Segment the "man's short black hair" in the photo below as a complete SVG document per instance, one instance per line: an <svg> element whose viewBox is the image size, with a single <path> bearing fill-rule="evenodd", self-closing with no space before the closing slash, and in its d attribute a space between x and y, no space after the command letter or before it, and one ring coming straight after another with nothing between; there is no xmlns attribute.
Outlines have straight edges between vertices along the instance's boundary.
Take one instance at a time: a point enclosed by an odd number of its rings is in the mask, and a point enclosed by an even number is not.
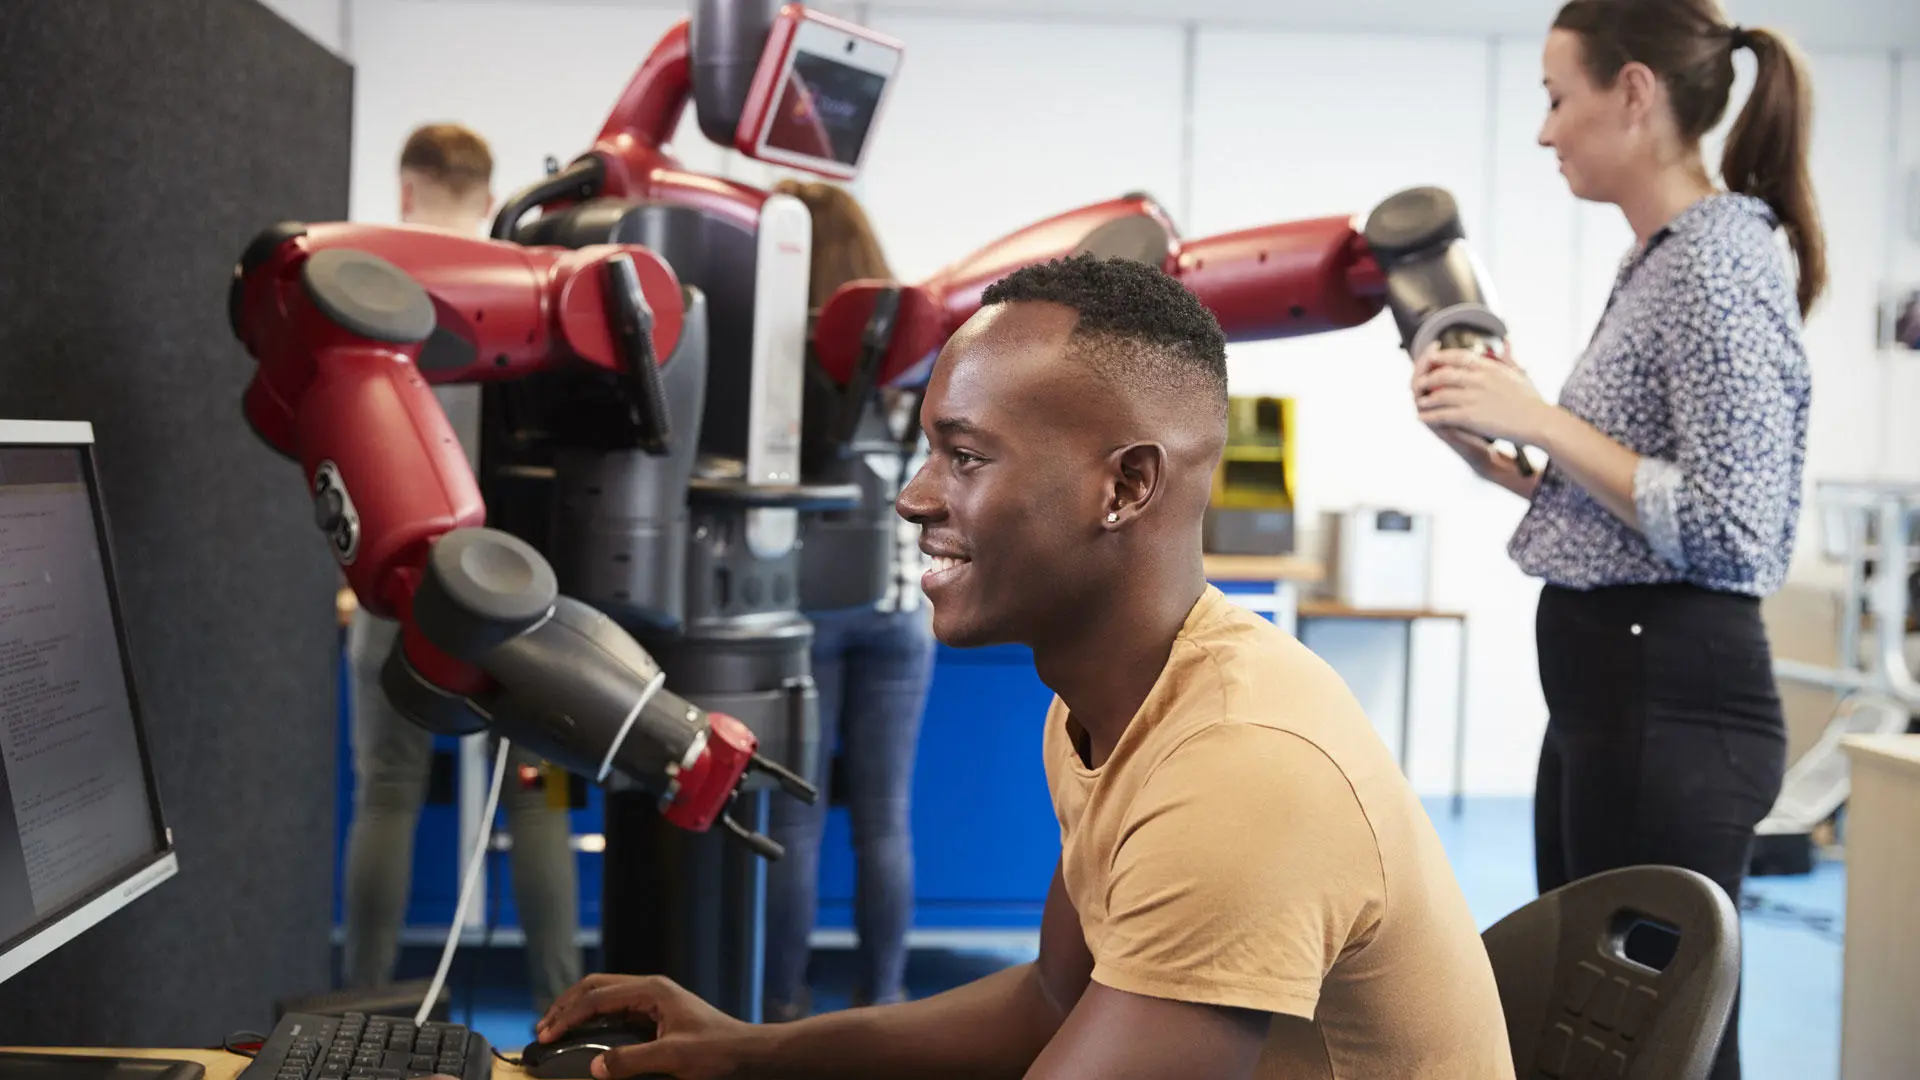
<svg viewBox="0 0 1920 1080"><path fill-rule="evenodd" d="M1158 268L1128 259L1075 255L1019 269L988 287L982 296L982 306L1016 302L1050 302L1069 307L1079 314L1072 338L1094 346L1088 359L1107 374L1132 383L1164 386L1195 381L1217 394L1223 409L1226 401L1227 371L1224 334L1212 313L1182 284Z"/></svg>

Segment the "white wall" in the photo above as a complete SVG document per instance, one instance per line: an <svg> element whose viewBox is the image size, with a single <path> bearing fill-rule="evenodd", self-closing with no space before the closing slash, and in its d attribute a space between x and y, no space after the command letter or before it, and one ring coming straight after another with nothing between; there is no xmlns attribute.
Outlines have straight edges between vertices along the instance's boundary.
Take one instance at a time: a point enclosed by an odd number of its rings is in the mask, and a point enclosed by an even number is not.
<svg viewBox="0 0 1920 1080"><path fill-rule="evenodd" d="M1024 24L1015 36L1002 23L940 17L879 15L870 24L908 43L901 75L858 187L897 275L918 280L995 237L1068 209L1142 189L1177 213L1185 197L1181 171L1183 31L1175 27Z"/></svg>
<svg viewBox="0 0 1920 1080"><path fill-rule="evenodd" d="M900 275L916 278L1019 226L1071 207L1141 188L1159 197L1188 236L1327 213L1361 213L1398 188L1433 182L1452 188L1514 328L1516 349L1546 395L1556 394L1597 318L1630 235L1613 209L1575 203L1535 138L1544 107L1537 36L1313 33L1175 21L956 16L875 4L868 21L908 42L901 82L859 188ZM1233 392L1298 397L1301 518L1349 505L1395 505L1436 514L1435 606L1468 612L1469 789L1482 793L1530 792L1543 714L1534 664L1531 611L1538 586L1514 570L1503 551L1523 504L1473 478L1415 421L1407 392L1409 366L1385 318L1349 332L1231 349ZM536 178L547 153L566 159L586 148L631 70L685 5L560 0L346 0L351 54L358 68L353 213L364 220L391 220L397 196L392 165L406 131L427 119L472 123L496 145L499 192ZM1920 283L1920 242L1895 234L1896 169L1920 169L1920 54L1815 49L1815 175L1829 231L1832 290L1808 328L1817 381L1808 475L1920 473L1920 362L1873 354L1872 301L1890 271ZM1420 636L1413 776L1423 790L1441 790L1450 772L1453 644L1444 627ZM689 165L761 183L769 171L685 136L676 145ZM1804 531L1796 573L1817 577L1816 537ZM537 95L510 73L539 72Z"/></svg>
<svg viewBox="0 0 1920 1080"><path fill-rule="evenodd" d="M1902 54L1894 68L1897 90L1894 118L1896 127L1896 168L1888 183L1888 202L1901 211L1887 224L1887 277L1910 288L1920 288L1920 48ZM1920 462L1920 421L1912 404L1920 401L1920 353L1909 351L1882 355L1886 371L1886 397L1882 423L1887 460L1906 463Z"/></svg>
<svg viewBox="0 0 1920 1080"><path fill-rule="evenodd" d="M646 53L680 15L674 8L594 3L529 3L524 0L348 0L356 76L351 214L357 221L394 222L398 214L397 157L408 134L419 124L443 120L467 124L488 138L495 156L495 192L498 197L541 178L548 154L566 163L590 147L610 108ZM675 142L690 169L713 170L723 165L721 152L697 137L689 113ZM538 72L539 93L530 93L524 73Z"/></svg>

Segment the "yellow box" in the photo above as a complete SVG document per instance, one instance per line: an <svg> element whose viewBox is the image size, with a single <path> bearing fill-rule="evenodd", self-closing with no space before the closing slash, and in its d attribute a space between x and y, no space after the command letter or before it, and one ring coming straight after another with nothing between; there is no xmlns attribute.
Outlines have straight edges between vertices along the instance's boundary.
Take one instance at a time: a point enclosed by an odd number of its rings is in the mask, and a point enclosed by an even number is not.
<svg viewBox="0 0 1920 1080"><path fill-rule="evenodd" d="M1235 397L1230 399L1227 445L1214 475L1210 505L1216 509L1288 510L1294 506L1294 400L1289 398L1265 397Z"/></svg>

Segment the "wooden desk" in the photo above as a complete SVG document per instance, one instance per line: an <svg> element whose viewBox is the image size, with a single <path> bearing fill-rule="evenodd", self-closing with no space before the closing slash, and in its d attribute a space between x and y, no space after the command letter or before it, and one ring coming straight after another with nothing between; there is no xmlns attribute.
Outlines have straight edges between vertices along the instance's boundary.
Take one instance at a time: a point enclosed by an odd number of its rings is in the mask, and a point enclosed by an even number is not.
<svg viewBox="0 0 1920 1080"><path fill-rule="evenodd" d="M1460 652L1456 685L1456 708L1451 787L1451 811L1456 818L1463 813L1465 748L1466 744L1467 618L1465 613L1431 609L1360 609L1351 607L1333 598L1321 596L1302 599L1298 606L1297 618L1301 620L1344 620L1400 623L1404 626L1403 649L1403 675L1400 726L1400 765L1411 780L1411 723L1413 668L1413 629L1416 623L1425 620L1451 621L1457 625Z"/></svg>
<svg viewBox="0 0 1920 1080"><path fill-rule="evenodd" d="M1203 557L1206 578L1218 587L1236 604L1261 614L1290 635L1297 633L1297 612L1303 587L1322 581L1326 570L1320 562L1297 555L1264 556L1208 554Z"/></svg>
<svg viewBox="0 0 1920 1080"><path fill-rule="evenodd" d="M16 1047L3 1049L15 1052L52 1054L91 1055L132 1058L152 1058L196 1062L205 1068L205 1080L233 1080L251 1063L251 1059L221 1050L193 1050L173 1049L78 1047L42 1048ZM502 1062L494 1058L493 1080L525 1080L526 1074L517 1066Z"/></svg>
<svg viewBox="0 0 1920 1080"><path fill-rule="evenodd" d="M1262 556L1207 554L1204 558L1205 575L1209 580L1243 582L1266 581L1284 581L1300 583L1318 583L1324 579L1325 567L1315 560L1295 555Z"/></svg>
<svg viewBox="0 0 1920 1080"><path fill-rule="evenodd" d="M1849 736L1842 743L1850 762L1851 786L1846 822L1847 889L1843 967L1841 1074L1843 1080L1873 1080L1880 1077L1911 1076L1920 1052L1920 1025L1915 1024L1916 1002L1920 1002L1920 936L1913 932L1914 913L1920 910L1920 850L1913 841L1920 832L1920 735Z"/></svg>
<svg viewBox="0 0 1920 1080"><path fill-rule="evenodd" d="M1352 619L1357 620L1408 622L1426 619L1447 620L1465 622L1466 613L1431 609L1364 609L1352 608L1337 600L1326 597L1313 597L1302 600L1299 613L1302 618Z"/></svg>

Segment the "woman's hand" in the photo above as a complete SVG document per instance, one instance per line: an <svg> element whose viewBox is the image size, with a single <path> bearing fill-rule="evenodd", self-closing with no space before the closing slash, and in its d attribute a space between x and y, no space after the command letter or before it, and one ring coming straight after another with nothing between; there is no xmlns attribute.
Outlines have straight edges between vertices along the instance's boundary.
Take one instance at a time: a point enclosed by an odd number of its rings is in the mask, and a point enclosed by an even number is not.
<svg viewBox="0 0 1920 1080"><path fill-rule="evenodd" d="M1536 444L1555 407L1544 400L1521 369L1509 359L1496 358L1468 350L1430 348L1417 362L1412 387L1421 420L1472 461L1476 460L1457 439L1475 434L1489 438L1509 440L1518 444Z"/></svg>

